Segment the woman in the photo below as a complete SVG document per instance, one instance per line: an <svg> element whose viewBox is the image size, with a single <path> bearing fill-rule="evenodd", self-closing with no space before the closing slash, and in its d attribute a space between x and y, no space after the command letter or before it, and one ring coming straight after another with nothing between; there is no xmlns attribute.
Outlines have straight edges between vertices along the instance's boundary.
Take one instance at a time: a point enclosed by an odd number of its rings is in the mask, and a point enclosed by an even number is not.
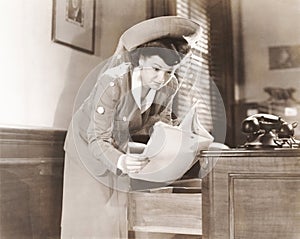
<svg viewBox="0 0 300 239"><path fill-rule="evenodd" d="M189 47L184 37L195 34L199 27L197 24L187 19L176 17L160 17L140 23L126 31L121 37L115 54L106 64L101 71L94 88L74 116L68 132L65 147L66 154L65 163L62 222L62 238L127 238L126 211L127 198L126 193L130 188L130 180L127 174L138 172L148 163L148 159L137 155L130 154L130 142L147 142L152 127L158 120L172 124L171 110L173 97L178 87L178 83L174 74L179 64Z"/></svg>

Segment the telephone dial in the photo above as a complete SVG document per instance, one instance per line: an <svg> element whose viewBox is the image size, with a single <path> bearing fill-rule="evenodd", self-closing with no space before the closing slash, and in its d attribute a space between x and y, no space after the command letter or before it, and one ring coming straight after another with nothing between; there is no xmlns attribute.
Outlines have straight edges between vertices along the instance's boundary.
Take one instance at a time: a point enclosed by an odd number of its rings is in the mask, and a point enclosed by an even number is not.
<svg viewBox="0 0 300 239"><path fill-rule="evenodd" d="M243 120L242 125L242 131L247 137L247 141L244 145L244 147L249 148L268 148L283 147L298 148L300 145L300 141L296 140L294 136L294 128L297 128L298 122L288 123L278 116L270 114L265 114L261 113L259 114L254 114Z"/></svg>

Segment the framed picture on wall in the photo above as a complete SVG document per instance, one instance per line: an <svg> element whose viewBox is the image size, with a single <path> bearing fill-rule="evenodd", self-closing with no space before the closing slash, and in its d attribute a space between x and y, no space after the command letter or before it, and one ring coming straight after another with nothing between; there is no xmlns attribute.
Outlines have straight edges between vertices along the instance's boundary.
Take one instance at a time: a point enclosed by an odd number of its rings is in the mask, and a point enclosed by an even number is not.
<svg viewBox="0 0 300 239"><path fill-rule="evenodd" d="M295 68L300 68L300 45L292 45L290 46L281 46L269 47L269 66L270 70L284 69Z"/></svg>
<svg viewBox="0 0 300 239"><path fill-rule="evenodd" d="M94 53L95 17L95 0L53 0L53 9L52 32L52 37L53 41L61 44L92 54Z"/></svg>

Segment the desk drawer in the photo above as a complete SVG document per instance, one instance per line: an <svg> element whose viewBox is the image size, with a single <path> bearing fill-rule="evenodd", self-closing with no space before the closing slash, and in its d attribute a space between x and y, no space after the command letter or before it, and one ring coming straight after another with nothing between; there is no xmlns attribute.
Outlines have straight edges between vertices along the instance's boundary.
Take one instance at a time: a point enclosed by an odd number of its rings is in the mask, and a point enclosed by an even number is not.
<svg viewBox="0 0 300 239"><path fill-rule="evenodd" d="M178 234L201 235L202 233L202 197L201 193L196 193L193 189L191 194L183 190L183 193L174 193L172 188L165 188L154 192L134 192L129 194L129 207L128 211L129 225L129 230L136 231L148 232L167 233Z"/></svg>

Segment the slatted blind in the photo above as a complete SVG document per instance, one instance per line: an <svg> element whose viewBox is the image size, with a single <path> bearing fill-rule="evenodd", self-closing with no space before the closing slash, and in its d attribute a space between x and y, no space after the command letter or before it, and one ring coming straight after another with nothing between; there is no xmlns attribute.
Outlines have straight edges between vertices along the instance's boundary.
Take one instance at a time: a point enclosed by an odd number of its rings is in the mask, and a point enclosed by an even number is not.
<svg viewBox="0 0 300 239"><path fill-rule="evenodd" d="M207 11L207 0L177 0L176 9L177 15L191 19L199 24L202 29L202 36L192 50L193 54L190 62L185 63L180 69L178 73L179 77L183 79L183 82L175 100L175 112L178 116L178 118L182 118L196 101L197 103L197 112L199 115L199 120L208 131L213 131L212 108L211 102L214 96L211 94L210 71L209 62L210 64L209 53L209 40L210 28L209 19Z"/></svg>

